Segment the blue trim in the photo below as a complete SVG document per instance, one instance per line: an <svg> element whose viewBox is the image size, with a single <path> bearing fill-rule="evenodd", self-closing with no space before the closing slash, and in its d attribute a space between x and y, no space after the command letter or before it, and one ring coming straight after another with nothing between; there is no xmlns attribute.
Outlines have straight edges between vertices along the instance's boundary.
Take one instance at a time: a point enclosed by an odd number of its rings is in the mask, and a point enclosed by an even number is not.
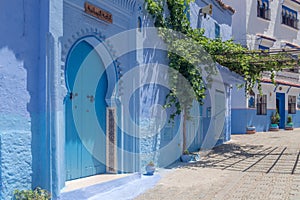
<svg viewBox="0 0 300 200"><path fill-rule="evenodd" d="M215 38L220 38L221 34L220 36L220 25L217 23L215 23Z"/></svg>
<svg viewBox="0 0 300 200"><path fill-rule="evenodd" d="M261 45L259 45L258 48L262 50L269 50L271 48Z"/></svg>
<svg viewBox="0 0 300 200"><path fill-rule="evenodd" d="M290 90L292 87L293 86L290 86L287 91L286 94L288 94Z"/></svg>
<svg viewBox="0 0 300 200"><path fill-rule="evenodd" d="M142 20L140 16L138 18L138 31L141 32L142 26Z"/></svg>
<svg viewBox="0 0 300 200"><path fill-rule="evenodd" d="M262 0L262 3L266 3L267 5L267 9L269 9L269 0Z"/></svg>

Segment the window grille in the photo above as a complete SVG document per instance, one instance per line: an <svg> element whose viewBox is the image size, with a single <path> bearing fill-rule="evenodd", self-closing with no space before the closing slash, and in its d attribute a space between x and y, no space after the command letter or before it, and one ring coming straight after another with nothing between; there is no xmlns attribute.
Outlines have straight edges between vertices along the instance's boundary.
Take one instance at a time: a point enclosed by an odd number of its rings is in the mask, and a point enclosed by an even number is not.
<svg viewBox="0 0 300 200"><path fill-rule="evenodd" d="M259 17L265 19L270 20L270 16L269 1L267 0L258 0L257 3L257 17Z"/></svg>
<svg viewBox="0 0 300 200"><path fill-rule="evenodd" d="M288 26L292 27L296 29L298 29L298 24L297 13L296 11L289 8L283 5L282 8L282 24L284 24Z"/></svg>
<svg viewBox="0 0 300 200"><path fill-rule="evenodd" d="M257 115L266 115L267 113L267 95L262 95L258 94L257 97Z"/></svg>
<svg viewBox="0 0 300 200"><path fill-rule="evenodd" d="M288 113L291 114L295 114L296 112L296 96L293 96L289 95L288 98Z"/></svg>

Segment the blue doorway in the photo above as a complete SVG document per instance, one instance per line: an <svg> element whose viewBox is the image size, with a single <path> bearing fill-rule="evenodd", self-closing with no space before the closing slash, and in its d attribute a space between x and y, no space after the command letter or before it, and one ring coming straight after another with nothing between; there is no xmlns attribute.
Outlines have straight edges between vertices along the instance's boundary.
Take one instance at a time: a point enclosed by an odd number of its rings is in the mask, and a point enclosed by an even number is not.
<svg viewBox="0 0 300 200"><path fill-rule="evenodd" d="M106 142L105 138L106 128L106 107L105 97L108 83L104 65L99 55L91 45L85 41L81 41L71 50L66 63L66 83L69 95L65 99L66 134L65 143L66 173L66 180L71 180L98 174L106 173Z"/></svg>
<svg viewBox="0 0 300 200"><path fill-rule="evenodd" d="M281 129L283 129L285 126L285 94L283 93L276 93L276 109L280 116L279 127Z"/></svg>

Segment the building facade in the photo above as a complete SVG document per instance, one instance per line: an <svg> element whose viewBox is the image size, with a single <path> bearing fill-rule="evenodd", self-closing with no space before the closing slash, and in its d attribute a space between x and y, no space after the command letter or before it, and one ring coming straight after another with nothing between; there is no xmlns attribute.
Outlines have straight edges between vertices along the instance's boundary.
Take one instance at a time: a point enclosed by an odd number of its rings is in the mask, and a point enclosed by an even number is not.
<svg viewBox="0 0 300 200"><path fill-rule="evenodd" d="M236 13L233 19L233 40L252 50L261 50L280 51L284 49L288 51L294 50L293 57L298 58L300 40L298 20L299 16L300 2L296 0L273 1L269 0L259 0L257 1L245 0L243 1L224 1L231 3L236 9ZM270 73L264 73L262 81L262 97L256 87L246 98L244 89L234 88L232 107L232 120L239 123L232 123L232 133L246 133L246 126L255 126L257 131L268 131L271 123L271 115L277 112L280 114L280 120L279 127L284 128L287 121L287 116L292 116L295 128L300 126L300 118L299 107L297 104L299 97L299 71L297 65L295 68L278 72L275 77L276 81L276 86L270 82Z"/></svg>
<svg viewBox="0 0 300 200"><path fill-rule="evenodd" d="M175 118L175 124L168 124L167 114L162 110L168 90L168 86L161 87L157 86L169 82L159 64L167 64L166 47L160 44L158 36L147 28L153 26L153 20L144 9L144 2L136 0L90 1L79 0L71 1L67 0L61 1L50 0L44 1L33 0L29 2L0 2L1 7L5 8L0 15L1 26L0 55L0 88L1 94L0 117L0 199L11 199L14 189L26 189L40 187L49 190L56 199L67 181L105 173L123 173L142 172L145 165L152 159L158 166L164 167L178 159L182 152L182 116ZM240 78L219 65L220 80L215 80L208 99L203 108L196 102L192 110L193 119L188 122L188 143L191 150L198 150L204 144L210 147L230 139L230 99L231 85ZM191 25L195 28L205 28L208 37L221 37L225 40L231 37L231 17L234 12L220 1L210 0L213 7L213 15L205 17L199 14L200 8L208 5L207 1L197 1L190 6L190 15Z"/></svg>

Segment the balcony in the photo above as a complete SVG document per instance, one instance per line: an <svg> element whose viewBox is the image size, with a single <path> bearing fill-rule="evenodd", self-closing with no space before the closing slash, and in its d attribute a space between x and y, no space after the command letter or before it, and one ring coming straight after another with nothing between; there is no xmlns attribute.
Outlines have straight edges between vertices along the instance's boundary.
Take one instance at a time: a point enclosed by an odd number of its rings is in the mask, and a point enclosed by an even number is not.
<svg viewBox="0 0 300 200"><path fill-rule="evenodd" d="M257 17L262 18L267 20L271 20L270 19L271 10L264 7L262 7L258 6L257 11Z"/></svg>
<svg viewBox="0 0 300 200"><path fill-rule="evenodd" d="M288 26L298 30L298 24L299 20L294 18L295 17L290 16L282 15L282 24L284 24Z"/></svg>

